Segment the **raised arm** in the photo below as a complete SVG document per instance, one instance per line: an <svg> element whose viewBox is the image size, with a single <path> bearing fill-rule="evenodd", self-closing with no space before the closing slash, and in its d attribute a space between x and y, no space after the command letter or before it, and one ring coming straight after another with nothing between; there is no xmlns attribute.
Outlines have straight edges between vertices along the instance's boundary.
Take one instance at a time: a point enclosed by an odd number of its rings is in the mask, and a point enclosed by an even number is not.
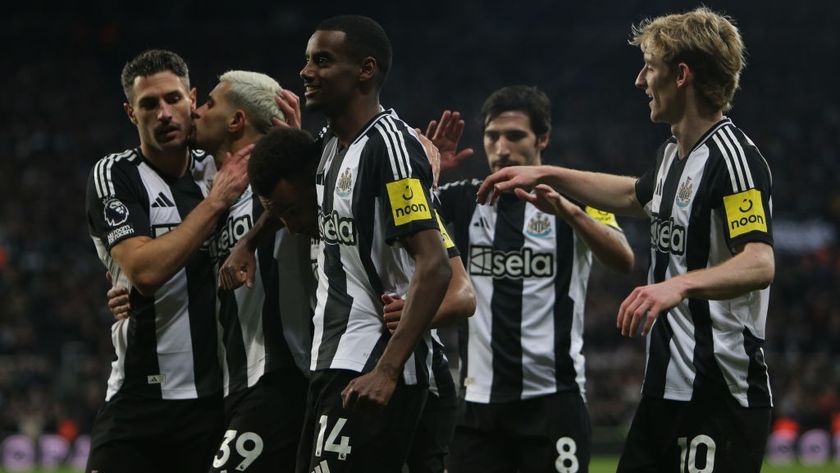
<svg viewBox="0 0 840 473"><path fill-rule="evenodd" d="M242 193L248 185L246 166L251 147L247 147L233 155L227 157L225 165L216 175L209 195L191 211L183 221L175 228L158 238L139 236L121 241L111 249L111 255L125 272L134 287L143 295L150 296L186 265L189 260L215 230L218 219Z"/></svg>
<svg viewBox="0 0 840 473"><path fill-rule="evenodd" d="M576 170L561 167L544 165L542 166L511 166L496 172L486 178L477 192L477 202L493 204L502 192L510 192L517 188L529 191L539 184L546 184L558 191L590 206L617 214L644 218L645 214L636 196L635 187L636 178Z"/></svg>
<svg viewBox="0 0 840 473"><path fill-rule="evenodd" d="M632 271L634 264L634 254L623 233L617 229L595 219L582 209L565 198L546 184L538 184L531 194L518 187L515 191L519 198L530 202L541 210L561 217L583 240L599 261L608 267L616 271L627 273ZM615 224L615 220L611 213L607 213L608 218Z"/></svg>

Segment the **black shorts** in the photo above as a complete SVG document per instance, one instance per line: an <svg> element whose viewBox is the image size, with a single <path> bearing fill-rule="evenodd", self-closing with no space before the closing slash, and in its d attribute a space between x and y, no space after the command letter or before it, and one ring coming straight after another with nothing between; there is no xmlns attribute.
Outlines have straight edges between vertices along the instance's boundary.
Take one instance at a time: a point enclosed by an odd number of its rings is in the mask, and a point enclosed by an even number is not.
<svg viewBox="0 0 840 473"><path fill-rule="evenodd" d="M166 473L206 473L210 467L214 453L218 448L223 428L223 405L221 395L206 398L185 400L165 400L140 398L118 393L98 411L92 431L90 452L85 472L110 473L146 473L151 471Z"/></svg>
<svg viewBox="0 0 840 473"><path fill-rule="evenodd" d="M743 408L730 395L720 399L700 401L675 401L643 397L633 420L618 467L618 472L670 472L699 471L719 473L733 472L746 473L760 471L770 426L771 408Z"/></svg>
<svg viewBox="0 0 840 473"><path fill-rule="evenodd" d="M456 423L459 401L454 383L446 365L446 371L435 370L435 375L438 382L438 395L430 393L427 400L406 461L409 473L443 473L445 460L453 437Z"/></svg>
<svg viewBox="0 0 840 473"><path fill-rule="evenodd" d="M388 405L381 412L360 414L343 409L340 394L350 381L361 374L346 370L322 370L313 373L310 382L306 413L300 444L297 468L297 473L335 473L346 472L361 473L376 472L399 473L406 459L410 445L428 394L428 386L407 386L400 380Z"/></svg>
<svg viewBox="0 0 840 473"><path fill-rule="evenodd" d="M298 370L294 368L288 371L267 373L252 387L229 395L225 399L225 412L226 430L212 463L211 472L226 472L243 471L260 473L294 472L296 457L305 408L307 380Z"/></svg>
<svg viewBox="0 0 840 473"><path fill-rule="evenodd" d="M503 403L485 404L466 402L463 414L456 428L447 467L451 473L489 472L493 473L570 472L588 473L591 443L591 426L587 407L579 392L562 392L530 399Z"/></svg>

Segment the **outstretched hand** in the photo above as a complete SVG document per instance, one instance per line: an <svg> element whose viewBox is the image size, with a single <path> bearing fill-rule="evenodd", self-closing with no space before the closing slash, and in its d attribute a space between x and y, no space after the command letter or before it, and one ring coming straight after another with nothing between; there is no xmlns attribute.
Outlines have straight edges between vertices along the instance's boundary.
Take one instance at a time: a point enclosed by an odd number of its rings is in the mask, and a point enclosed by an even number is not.
<svg viewBox="0 0 840 473"><path fill-rule="evenodd" d="M565 219L572 216L575 209L575 205L548 185L544 184L539 184L534 188L534 192L530 193L521 188L514 189L516 196L521 199L529 202L545 213L553 214Z"/></svg>
<svg viewBox="0 0 840 473"><path fill-rule="evenodd" d="M541 174L539 166L508 166L492 174L484 179L477 192L476 201L481 204L494 204L500 195L504 192L509 192L516 188L529 191L540 183Z"/></svg>
<svg viewBox="0 0 840 473"><path fill-rule="evenodd" d="M465 124L464 120L460 118L460 112L445 110L442 114L439 121L432 120L428 125L425 135L436 145L440 152L441 171L447 171L456 167L463 161L474 154L473 148L466 148L460 151L457 151L458 144L463 134Z"/></svg>

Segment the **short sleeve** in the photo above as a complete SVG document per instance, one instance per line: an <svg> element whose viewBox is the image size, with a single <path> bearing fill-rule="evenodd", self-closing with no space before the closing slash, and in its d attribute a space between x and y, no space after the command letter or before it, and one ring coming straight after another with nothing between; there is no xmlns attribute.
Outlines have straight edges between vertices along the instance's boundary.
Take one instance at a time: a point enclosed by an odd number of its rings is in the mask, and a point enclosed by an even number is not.
<svg viewBox="0 0 840 473"><path fill-rule="evenodd" d="M98 238L102 241L109 253L114 246L125 239L138 236L151 236L146 201L145 191L136 187L128 175L129 165L106 158L96 163L89 176L86 195L86 211L91 235Z"/></svg>
<svg viewBox="0 0 840 473"><path fill-rule="evenodd" d="M379 166L380 183L381 187L379 192L381 219L385 227L385 239L389 244L400 238L412 235L420 231L430 229L439 229L437 220L434 213L431 197L432 179L431 167L421 144L403 123L389 116L384 116L376 125L373 137L366 147L365 153L374 153L368 158Z"/></svg>
<svg viewBox="0 0 840 473"><path fill-rule="evenodd" d="M725 147L720 163L716 166L714 178L715 189L712 193L712 207L718 210L727 244L733 251L747 242L758 241L772 245L772 180L768 165L757 149L748 142L731 140L730 145Z"/></svg>

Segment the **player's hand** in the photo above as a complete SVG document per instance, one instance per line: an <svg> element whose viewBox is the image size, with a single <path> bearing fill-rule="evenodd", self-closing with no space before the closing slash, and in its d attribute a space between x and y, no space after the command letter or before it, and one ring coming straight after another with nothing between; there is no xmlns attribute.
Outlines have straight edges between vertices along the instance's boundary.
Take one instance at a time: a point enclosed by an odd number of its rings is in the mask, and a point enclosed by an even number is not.
<svg viewBox="0 0 840 473"><path fill-rule="evenodd" d="M124 320L130 317L131 313L131 307L129 297L129 289L121 285L113 285L113 281L110 272L105 274L112 286L106 293L108 308L116 320Z"/></svg>
<svg viewBox="0 0 840 473"><path fill-rule="evenodd" d="M480 186L477 192L476 199L478 203L491 205L495 203L501 193L511 191L516 188L523 189L529 191L541 182L542 173L539 166L508 166L492 174L485 179Z"/></svg>
<svg viewBox="0 0 840 473"><path fill-rule="evenodd" d="M539 184L534 188L534 192L530 193L520 188L516 188L514 191L518 198L529 202L535 206L540 210L547 213L556 215L566 220L572 217L576 209L575 205L563 196L546 184Z"/></svg>
<svg viewBox="0 0 840 473"><path fill-rule="evenodd" d="M286 127L300 129L302 123L301 116L300 101L299 96L287 89L280 89L274 97L275 102L283 113L285 117L285 120L278 117L272 117L272 125L280 127Z"/></svg>
<svg viewBox="0 0 840 473"><path fill-rule="evenodd" d="M465 124L464 120L460 118L460 112L445 110L442 115L439 121L432 120L428 125L425 135L430 138L440 151L441 163L441 171L447 171L456 167L463 161L474 154L473 148L466 148L460 151L457 151L458 144L463 134Z"/></svg>
<svg viewBox="0 0 840 473"><path fill-rule="evenodd" d="M636 334L641 323L642 327L641 335L646 336L650 331L652 326L658 315L671 309L679 304L685 297L679 286L679 279L672 279L659 283L637 287L631 293L621 304L615 324L623 336L632 337Z"/></svg>
<svg viewBox="0 0 840 473"><path fill-rule="evenodd" d="M397 379L388 376L378 368L374 368L371 372L360 376L350 381L343 391L341 392L342 404L345 409L360 411L377 411L387 406L392 396L397 384Z"/></svg>
<svg viewBox="0 0 840 473"><path fill-rule="evenodd" d="M431 165L433 174L433 185L437 187L441 168L441 159L439 150L430 139L422 134L419 129L414 128L418 135L419 139L425 150L429 161Z"/></svg>
<svg viewBox="0 0 840 473"><path fill-rule="evenodd" d="M381 298L384 305L383 312L383 317L387 328L392 335L397 327L401 317L403 308L405 303L404 299L397 296L393 296L388 294L383 294Z"/></svg>
<svg viewBox="0 0 840 473"><path fill-rule="evenodd" d="M247 171L247 164L254 145L249 145L234 153L236 154L227 153L223 166L216 174L209 194L207 199L215 199L221 201L226 207L230 207L238 199L248 186L249 182Z"/></svg>
<svg viewBox="0 0 840 473"><path fill-rule="evenodd" d="M249 288L253 288L256 266L256 260L255 253L248 246L244 240L240 240L231 250L231 252L220 268L219 273L219 287L228 290L236 289L244 284Z"/></svg>

